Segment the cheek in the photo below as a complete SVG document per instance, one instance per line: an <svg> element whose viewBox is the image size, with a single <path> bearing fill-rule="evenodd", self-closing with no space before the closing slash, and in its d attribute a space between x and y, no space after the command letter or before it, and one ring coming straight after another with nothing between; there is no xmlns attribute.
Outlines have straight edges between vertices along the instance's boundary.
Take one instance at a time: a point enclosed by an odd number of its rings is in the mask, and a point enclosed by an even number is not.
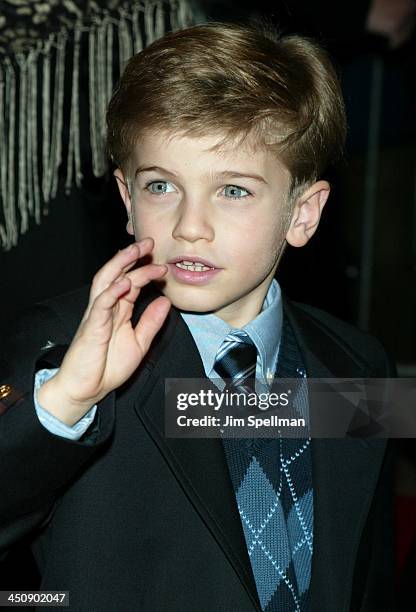
<svg viewBox="0 0 416 612"><path fill-rule="evenodd" d="M142 210L136 209L135 219L136 223L136 233L140 239L149 236L154 238L155 242L158 242L158 237L163 233L163 229L164 225L156 220L152 214L149 214Z"/></svg>
<svg viewBox="0 0 416 612"><path fill-rule="evenodd" d="M284 238L285 227L285 221L281 212L279 215L279 209L273 211L274 215L269 215L265 223L258 224L258 233L257 231L261 243L262 241L265 249L275 249L280 245Z"/></svg>
<svg viewBox="0 0 416 612"><path fill-rule="evenodd" d="M252 220L249 224L240 225L236 225L224 232L222 241L225 248L225 252L229 258L244 263L248 270L252 268L257 270L261 267L267 266L275 261L284 240L284 231L283 224L279 218L274 217L264 221L257 218Z"/></svg>

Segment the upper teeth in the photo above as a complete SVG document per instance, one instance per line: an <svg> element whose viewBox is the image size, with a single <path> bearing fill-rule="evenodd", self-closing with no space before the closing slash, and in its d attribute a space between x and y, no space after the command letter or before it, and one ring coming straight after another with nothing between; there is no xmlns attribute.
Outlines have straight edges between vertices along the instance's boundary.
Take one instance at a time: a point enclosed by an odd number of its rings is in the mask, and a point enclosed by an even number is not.
<svg viewBox="0 0 416 612"><path fill-rule="evenodd" d="M192 271L198 271L198 272L207 270L211 269L215 269L214 268L210 268L199 263L185 260L184 260L180 262L176 262L176 266L180 268Z"/></svg>

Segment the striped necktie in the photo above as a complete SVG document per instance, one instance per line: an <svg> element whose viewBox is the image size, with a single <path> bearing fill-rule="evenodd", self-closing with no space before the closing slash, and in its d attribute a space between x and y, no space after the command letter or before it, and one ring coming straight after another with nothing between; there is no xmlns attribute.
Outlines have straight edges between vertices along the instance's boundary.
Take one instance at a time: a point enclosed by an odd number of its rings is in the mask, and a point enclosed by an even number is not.
<svg viewBox="0 0 416 612"><path fill-rule="evenodd" d="M254 344L246 332L239 330L229 333L217 353L215 361L214 369L222 379L231 379L228 386L233 389L237 389L243 392L253 392L255 389L255 379L257 355L257 350Z"/></svg>

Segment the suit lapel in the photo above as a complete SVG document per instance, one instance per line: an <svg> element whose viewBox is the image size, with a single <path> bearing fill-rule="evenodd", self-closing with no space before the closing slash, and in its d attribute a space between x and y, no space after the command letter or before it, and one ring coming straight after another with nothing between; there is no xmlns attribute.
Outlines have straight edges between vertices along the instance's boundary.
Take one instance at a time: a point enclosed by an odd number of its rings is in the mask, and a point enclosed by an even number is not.
<svg viewBox="0 0 416 612"><path fill-rule="evenodd" d="M368 440L347 438L337 439L312 439L312 468L314 491L314 547L310 593L310 608L321 612L346 611L350 609L349 603L355 560L361 535L369 509L386 447L386 441L379 439ZM370 374L366 365L358 356L344 350L340 342L309 315L292 304L285 302L284 307L300 347L309 378L351 377L364 378ZM322 358L317 356L316 350L320 351Z"/></svg>
<svg viewBox="0 0 416 612"><path fill-rule="evenodd" d="M246 590L256 610L260 610L256 588L232 485L221 441L220 439L181 439L165 437L165 394L164 384L166 378L206 378L204 368L194 341L185 323L173 307L164 328L152 344L146 360L147 376L141 376L136 380L134 392L136 395L135 412L163 455L172 472L201 518L216 540L236 572L243 586ZM136 310L133 317L133 323L137 321L140 313ZM145 296L140 309L150 300Z"/></svg>

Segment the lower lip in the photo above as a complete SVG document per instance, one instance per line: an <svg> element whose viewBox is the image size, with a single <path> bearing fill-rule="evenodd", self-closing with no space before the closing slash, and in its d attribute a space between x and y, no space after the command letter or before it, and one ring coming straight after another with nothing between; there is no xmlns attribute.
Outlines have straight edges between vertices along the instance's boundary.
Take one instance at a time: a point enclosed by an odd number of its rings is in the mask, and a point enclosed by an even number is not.
<svg viewBox="0 0 416 612"><path fill-rule="evenodd" d="M210 281L221 269L211 269L204 271L195 271L185 270L176 266L175 264L169 263L168 265L169 269L176 280L183 283L190 284L203 284Z"/></svg>

